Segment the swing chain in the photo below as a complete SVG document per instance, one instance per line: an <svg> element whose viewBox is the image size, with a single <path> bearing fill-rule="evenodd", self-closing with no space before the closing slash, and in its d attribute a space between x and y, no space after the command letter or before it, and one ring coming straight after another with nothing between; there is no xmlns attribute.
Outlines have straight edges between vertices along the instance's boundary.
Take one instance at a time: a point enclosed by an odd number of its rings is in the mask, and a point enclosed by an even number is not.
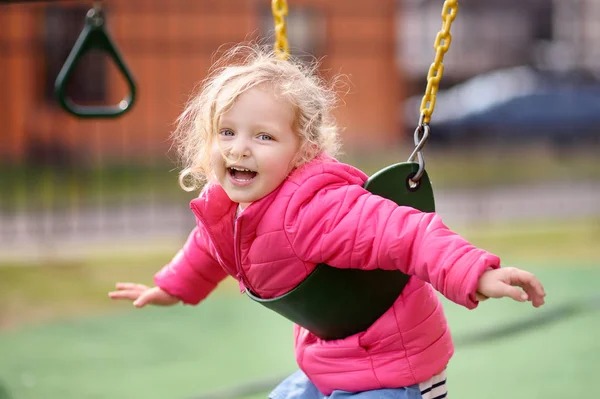
<svg viewBox="0 0 600 399"><path fill-rule="evenodd" d="M287 38L286 23L285 18L288 14L288 5L286 0L272 0L271 5L275 28L275 34L276 36L274 49L277 56L281 59L286 60L289 56L289 44Z"/></svg>
<svg viewBox="0 0 600 399"><path fill-rule="evenodd" d="M441 14L443 23L442 28L437 34L434 43L434 50L436 50L434 61L430 66L427 77L427 86L420 107L420 116L417 128L414 133L414 140L415 148L407 161L412 163L417 156L418 170L413 177L409 179L409 183L413 188L417 186L419 181L423 175L425 170L425 160L422 151L424 146L430 135L430 128L429 124L436 102L436 97L443 74L444 68L443 59L450 46L452 38L450 31L452 23L456 17L458 6L458 0L445 0Z"/></svg>
<svg viewBox="0 0 600 399"><path fill-rule="evenodd" d="M443 26L436 36L434 43L434 50L436 50L434 61L430 66L427 77L427 85L424 97L422 99L420 111L423 118L423 123L428 124L434 109L436 101L436 96L444 70L443 59L450 46L452 38L450 31L451 26L456 16L458 7L458 0L445 0L443 6L442 14Z"/></svg>

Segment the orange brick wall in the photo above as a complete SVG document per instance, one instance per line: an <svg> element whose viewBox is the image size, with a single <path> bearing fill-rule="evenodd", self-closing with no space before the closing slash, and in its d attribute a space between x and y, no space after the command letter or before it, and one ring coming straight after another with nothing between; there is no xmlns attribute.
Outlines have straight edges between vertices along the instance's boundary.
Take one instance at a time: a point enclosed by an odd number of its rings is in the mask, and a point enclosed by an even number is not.
<svg viewBox="0 0 600 399"><path fill-rule="evenodd" d="M33 138L41 140L59 140L75 150L93 157L115 156L135 158L141 154L163 156L169 147L168 134L189 93L203 77L210 64L211 54L222 45L254 37L259 27L260 12L270 0L230 0L226 1L204 0L130 0L126 2L108 0L107 23L111 34L137 81L138 93L136 104L132 111L115 120L81 120L42 100L43 53L32 44L40 39L44 3L22 4L0 8L0 62L0 118L2 129L0 136L0 158L20 159L27 141ZM395 11L394 0L358 1L291 0L290 8L308 5L323 12L326 23L323 70L328 74L342 73L348 76L352 84L350 93L344 97L345 105L337 111L338 120L345 129L343 139L346 148L389 145L399 140L399 76L394 54ZM111 101L116 104L125 92L125 86L115 72L110 75Z"/></svg>

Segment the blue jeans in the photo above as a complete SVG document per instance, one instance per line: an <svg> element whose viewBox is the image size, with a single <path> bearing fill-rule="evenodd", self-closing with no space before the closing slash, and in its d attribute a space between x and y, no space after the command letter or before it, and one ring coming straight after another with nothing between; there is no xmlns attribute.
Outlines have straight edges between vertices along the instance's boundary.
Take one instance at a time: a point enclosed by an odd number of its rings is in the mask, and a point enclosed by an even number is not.
<svg viewBox="0 0 600 399"><path fill-rule="evenodd" d="M287 378L274 389L269 396L270 399L423 399L419 385L413 385L408 387L391 389L382 389L360 392L356 393L338 390L334 391L328 396L322 394L300 369Z"/></svg>

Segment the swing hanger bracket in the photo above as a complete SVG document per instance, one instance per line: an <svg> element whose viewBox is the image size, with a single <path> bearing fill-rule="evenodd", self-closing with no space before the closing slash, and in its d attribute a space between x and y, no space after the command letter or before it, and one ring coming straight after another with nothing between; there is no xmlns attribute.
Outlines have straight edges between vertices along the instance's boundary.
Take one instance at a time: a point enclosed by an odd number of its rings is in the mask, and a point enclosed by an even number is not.
<svg viewBox="0 0 600 399"><path fill-rule="evenodd" d="M424 122L425 115L421 114L419 121L413 136L415 148L409 157L407 162L414 162L416 156L418 164L418 169L414 176L409 179L409 183L413 188L417 186L425 170L425 161L423 153L423 149L430 135L430 128L429 124Z"/></svg>

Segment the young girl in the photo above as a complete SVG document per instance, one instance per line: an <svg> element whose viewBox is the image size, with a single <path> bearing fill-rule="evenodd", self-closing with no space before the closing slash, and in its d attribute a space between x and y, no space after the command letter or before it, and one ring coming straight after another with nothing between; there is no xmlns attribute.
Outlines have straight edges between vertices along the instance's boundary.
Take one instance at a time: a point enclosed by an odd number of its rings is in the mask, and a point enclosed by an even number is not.
<svg viewBox="0 0 600 399"><path fill-rule="evenodd" d="M376 398L445 398L445 369L453 353L453 344L443 310L434 288L453 301L472 310L483 299L507 297L539 307L544 303L545 289L531 273L514 268L500 268L500 258L475 247L447 228L436 213L424 213L369 193L362 187L367 177L362 171L333 159L337 149L337 128L330 112L335 102L334 91L315 75L315 69L290 60L284 62L262 48L240 46L230 51L209 75L198 95L194 96L181 116L175 135L186 167L180 177L180 184L189 191L206 182L198 198L190 203L198 224L177 256L154 276L155 287L119 282L110 298L133 300L133 306L198 304L229 274L239 281L240 287L264 299L281 296L300 284L321 262L339 268L400 270L412 276L391 308L365 331L337 340L323 340L296 324L294 328L296 356L300 369L275 389L270 398L335 399L348 396Z"/></svg>

